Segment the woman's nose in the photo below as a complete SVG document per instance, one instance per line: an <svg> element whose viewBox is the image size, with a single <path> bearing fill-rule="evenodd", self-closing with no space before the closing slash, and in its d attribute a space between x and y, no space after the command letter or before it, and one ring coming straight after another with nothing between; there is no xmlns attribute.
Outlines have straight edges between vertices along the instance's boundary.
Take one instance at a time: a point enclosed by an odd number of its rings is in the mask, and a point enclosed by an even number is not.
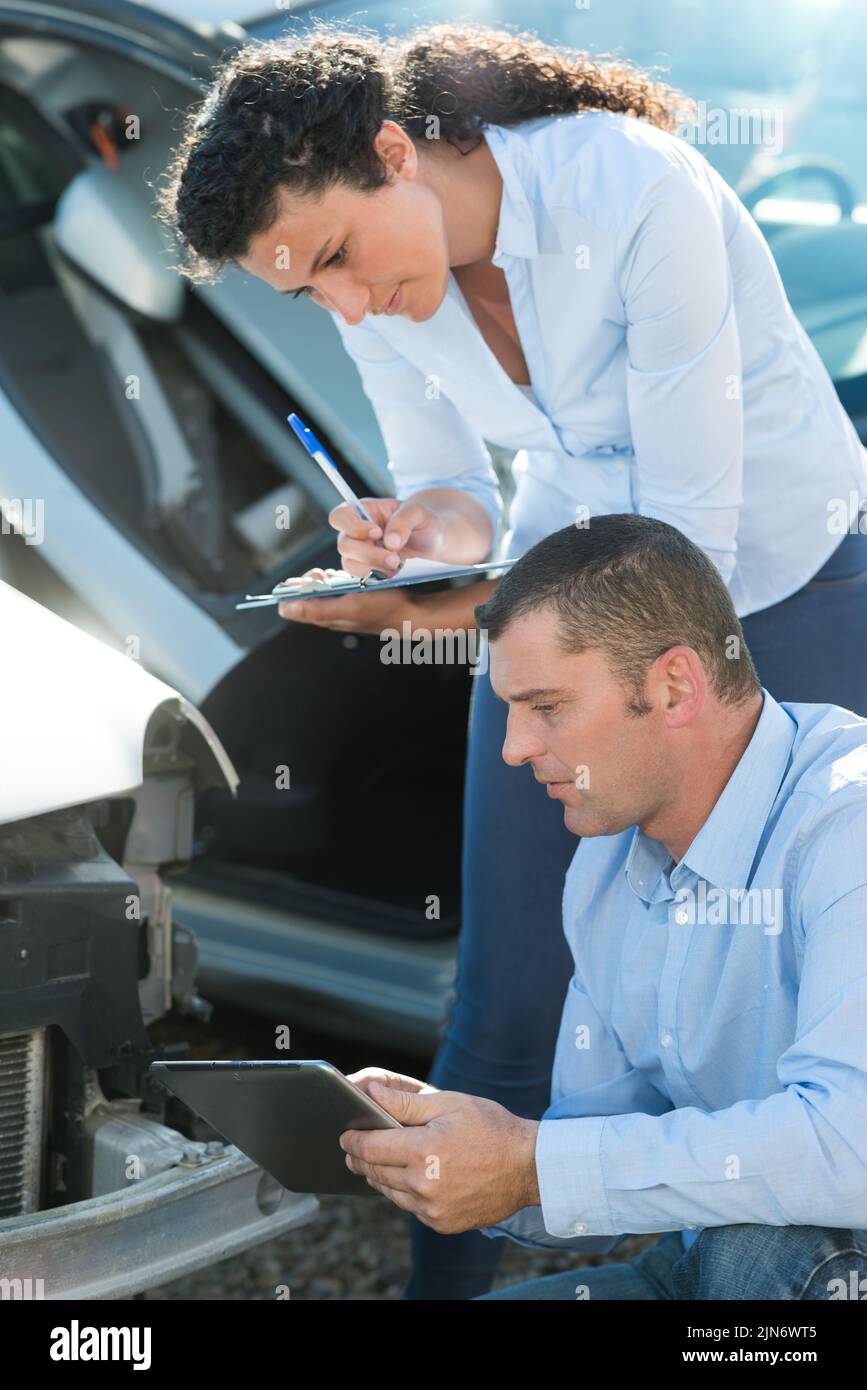
<svg viewBox="0 0 867 1390"><path fill-rule="evenodd" d="M332 289L329 297L333 306L341 315L347 324L354 325L360 322L365 316L372 302L372 297L370 291L360 286L355 288L346 286L338 290Z"/></svg>

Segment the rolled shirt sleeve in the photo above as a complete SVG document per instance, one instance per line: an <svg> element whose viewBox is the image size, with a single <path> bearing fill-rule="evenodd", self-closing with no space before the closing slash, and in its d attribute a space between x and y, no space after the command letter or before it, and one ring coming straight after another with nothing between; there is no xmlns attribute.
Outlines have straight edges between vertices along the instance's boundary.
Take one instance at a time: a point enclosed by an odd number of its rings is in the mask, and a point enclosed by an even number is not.
<svg viewBox="0 0 867 1390"><path fill-rule="evenodd" d="M779 1091L761 1098L745 1098L724 1109L709 1112L690 1105L660 1114L624 1113L586 1118L583 1095L581 1117L566 1117L570 1098L541 1120L535 1153L544 1229L552 1235L569 1236L581 1227L594 1237L623 1232L641 1233L742 1223L867 1228L867 1047L863 1028L867 1010L867 894L864 853L867 820L863 809L837 810L804 831L791 901L797 904L792 930L796 949L803 954L794 1040L778 1059Z"/></svg>
<svg viewBox="0 0 867 1390"><path fill-rule="evenodd" d="M620 291L626 318L626 374L627 402L635 460L639 512L673 524L704 549L728 583L736 562L736 537L742 500L743 446L742 358L734 304L734 289L720 217L713 204L713 188L677 164L647 188L621 230L618 248Z"/></svg>
<svg viewBox="0 0 867 1390"><path fill-rule="evenodd" d="M339 314L331 313L346 350L357 366L365 393L371 402L387 451L389 469L395 480L395 495L403 500L428 487L454 487L475 498L484 508L492 522L493 536L497 535L503 511L502 495L489 451L482 438L470 428L452 402L439 392L438 384L400 354L369 324L347 325Z"/></svg>

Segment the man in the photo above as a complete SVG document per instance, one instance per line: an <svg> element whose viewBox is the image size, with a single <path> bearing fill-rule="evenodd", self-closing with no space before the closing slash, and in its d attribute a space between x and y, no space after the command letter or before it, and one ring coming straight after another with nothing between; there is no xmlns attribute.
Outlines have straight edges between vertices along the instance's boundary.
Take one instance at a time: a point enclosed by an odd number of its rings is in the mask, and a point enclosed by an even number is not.
<svg viewBox="0 0 867 1390"><path fill-rule="evenodd" d="M565 880L563 925L575 962L555 1054L550 1107L538 1123L482 1098L433 1090L417 1080L368 1069L352 1078L407 1128L342 1135L348 1166L435 1230L448 1234L479 1228L529 1244L596 1253L610 1251L626 1233L666 1232L631 1265L613 1264L550 1277L487 1297L604 1298L828 1299L867 1291L867 721L834 705L780 705L760 686L725 584L707 556L673 527L639 515L609 515L551 534L523 556L476 614L489 639L492 686L510 707L503 759L516 767L529 762L580 842Z"/></svg>

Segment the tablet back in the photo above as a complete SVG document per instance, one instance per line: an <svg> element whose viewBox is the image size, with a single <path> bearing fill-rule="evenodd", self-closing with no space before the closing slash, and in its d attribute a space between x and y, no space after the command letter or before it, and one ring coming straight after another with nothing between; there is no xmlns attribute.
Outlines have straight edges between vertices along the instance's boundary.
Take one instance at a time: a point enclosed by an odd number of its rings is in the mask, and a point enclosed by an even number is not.
<svg viewBox="0 0 867 1390"><path fill-rule="evenodd" d="M339 1136L344 1130L401 1127L330 1064L323 1061L274 1061L154 1062L148 1072L291 1192L299 1193L373 1195L365 1179L346 1168L346 1155L339 1145Z"/></svg>

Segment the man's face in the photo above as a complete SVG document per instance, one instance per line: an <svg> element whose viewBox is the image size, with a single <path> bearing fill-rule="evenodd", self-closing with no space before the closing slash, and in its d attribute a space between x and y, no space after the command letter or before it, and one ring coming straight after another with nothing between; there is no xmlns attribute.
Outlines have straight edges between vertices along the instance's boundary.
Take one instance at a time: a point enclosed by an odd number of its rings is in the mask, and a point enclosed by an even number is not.
<svg viewBox="0 0 867 1390"><path fill-rule="evenodd" d="M558 626L552 609L539 609L514 620L490 647L490 673L494 692L509 703L507 731L502 754L507 764L517 767L529 762L538 781L546 784L547 795L563 802L565 827L580 837L616 834L651 817L670 794L671 769L667 767L665 718L657 708L638 718L627 710L628 693L612 674L604 654L596 648L577 655L565 653L557 642Z"/></svg>
<svg viewBox="0 0 867 1390"><path fill-rule="evenodd" d="M440 198L419 176L418 157L412 142L388 121L374 143L390 170L390 183L367 193L339 185L328 188L320 198L302 197L281 187L278 220L266 231L253 236L246 254L239 262L241 268L261 278L282 294L309 286L314 304L341 315L350 326L358 323L368 314L382 314L399 290L394 312L415 322L431 317L447 293L450 266Z"/></svg>

